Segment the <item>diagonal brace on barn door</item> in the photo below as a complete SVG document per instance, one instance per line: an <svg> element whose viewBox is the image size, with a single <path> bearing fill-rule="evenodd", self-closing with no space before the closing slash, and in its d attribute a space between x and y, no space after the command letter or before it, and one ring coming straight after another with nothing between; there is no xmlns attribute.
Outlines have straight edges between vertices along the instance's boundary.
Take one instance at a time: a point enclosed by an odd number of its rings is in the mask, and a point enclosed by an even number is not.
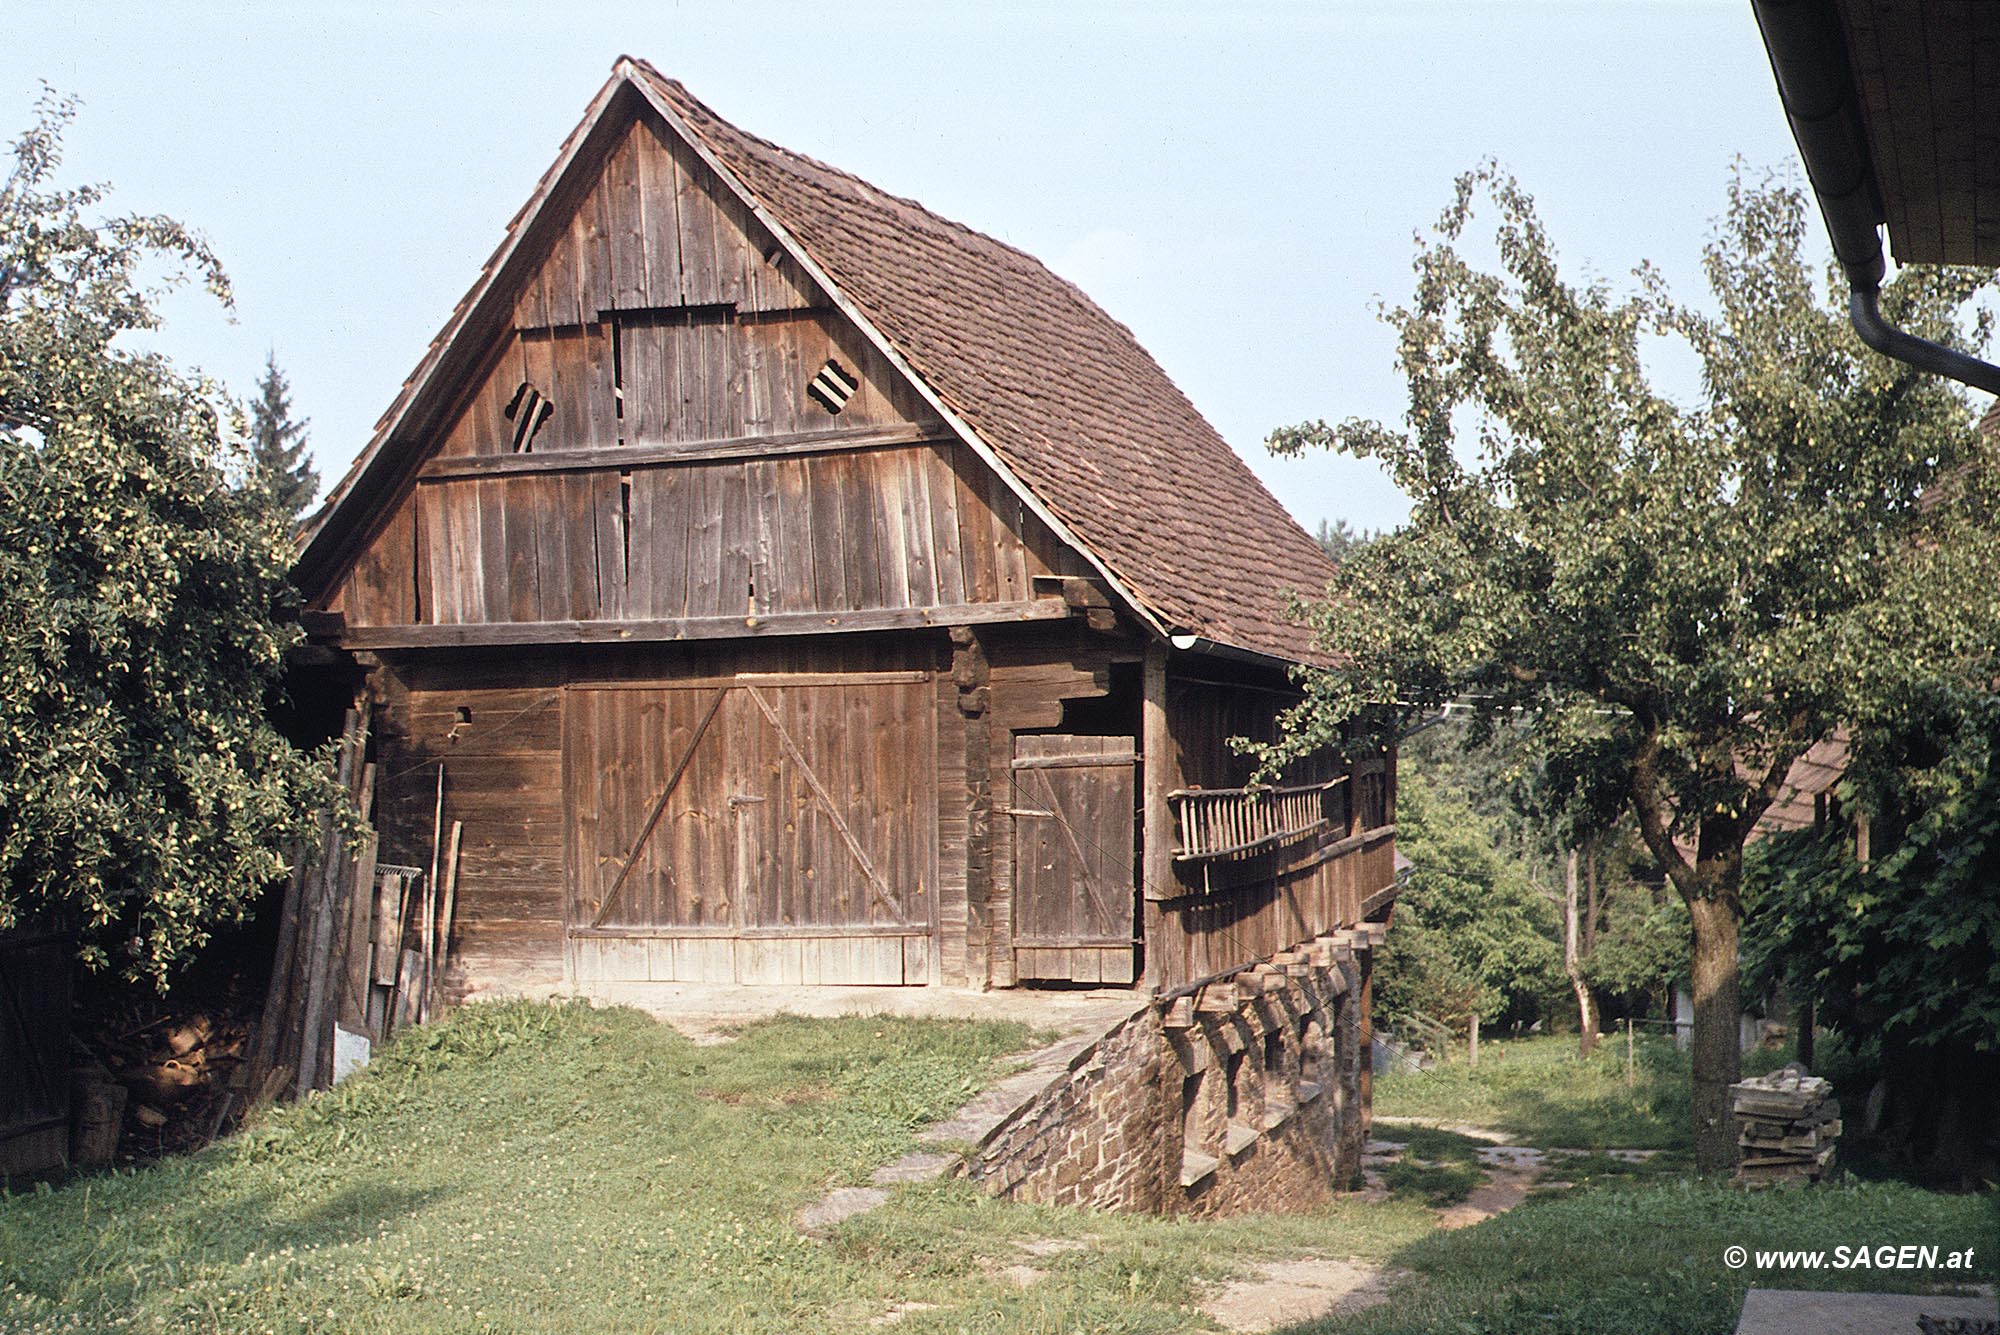
<svg viewBox="0 0 2000 1335"><path fill-rule="evenodd" d="M1031 773L1040 778L1047 794L1051 815L1063 832L1078 861L1084 886L1104 922L1117 923L1123 915L1114 912L1104 901L1090 872L1091 858L1084 848L1074 827L1063 813L1061 804L1046 769L1026 769L1016 773Z"/></svg>
<svg viewBox="0 0 2000 1335"><path fill-rule="evenodd" d="M902 906L895 898L851 830L836 804L762 692L755 686L743 687L776 732L783 749L809 785L864 874L876 900L893 915L898 923L907 924L909 920Z"/></svg>
<svg viewBox="0 0 2000 1335"><path fill-rule="evenodd" d="M682 781L705 734L720 708L729 688L724 686L715 692L673 770L661 794L653 805L614 882L602 901L589 925L592 930L602 926L645 845L657 826L667 804Z"/></svg>

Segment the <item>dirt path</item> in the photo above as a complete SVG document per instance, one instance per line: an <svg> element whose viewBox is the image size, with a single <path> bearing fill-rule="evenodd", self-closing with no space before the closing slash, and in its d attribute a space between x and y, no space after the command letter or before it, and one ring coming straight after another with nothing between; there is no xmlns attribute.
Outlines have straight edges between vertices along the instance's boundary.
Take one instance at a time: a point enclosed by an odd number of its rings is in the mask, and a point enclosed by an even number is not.
<svg viewBox="0 0 2000 1335"><path fill-rule="evenodd" d="M879 1015L1017 1021L1067 1037L1100 1032L1131 1012L1141 1000L1129 988L1055 992L1035 989L1004 989L987 992L939 987L762 986L660 983L599 984L591 996L597 1003L625 1005L646 1011L699 1044L727 1043L744 1024L781 1014L805 1016Z"/></svg>
<svg viewBox="0 0 2000 1335"><path fill-rule="evenodd" d="M1587 1152L1551 1150L1505 1143L1504 1133L1473 1125L1425 1123L1411 1119L1375 1119L1382 1135L1369 1141L1364 1152L1364 1179L1370 1189L1387 1195L1381 1181L1381 1173L1400 1158L1407 1143L1393 1139L1398 1127L1431 1127L1488 1143L1476 1155L1488 1178L1462 1201L1438 1210L1440 1228L1455 1229L1482 1222L1522 1203L1536 1186L1558 1182L1565 1163ZM1630 1163L1639 1163L1654 1158L1658 1150L1612 1149L1603 1153Z"/></svg>
<svg viewBox="0 0 2000 1335"><path fill-rule="evenodd" d="M1249 1335L1322 1317L1354 1313L1387 1301L1390 1288L1407 1273L1369 1261L1305 1256L1258 1264L1251 1274L1216 1288L1200 1302L1203 1311L1227 1329ZM1440 1229L1457 1229L1481 1222L1520 1205L1537 1185L1558 1180L1572 1153L1508 1144L1504 1133L1464 1123L1438 1127L1486 1143L1476 1155L1488 1179L1470 1192L1466 1199L1435 1211ZM1402 1155L1407 1143L1393 1138L1399 1126L1437 1127L1437 1123L1378 1119L1379 1138L1369 1141L1364 1154L1364 1195L1383 1200L1389 1195L1381 1174ZM1610 1156L1638 1163L1655 1156L1651 1150L1612 1150Z"/></svg>
<svg viewBox="0 0 2000 1335"><path fill-rule="evenodd" d="M1202 1310L1224 1328L1249 1335L1322 1317L1349 1314L1387 1302L1389 1287L1405 1274L1371 1262L1311 1256L1259 1263L1254 1275L1228 1282L1199 1302Z"/></svg>

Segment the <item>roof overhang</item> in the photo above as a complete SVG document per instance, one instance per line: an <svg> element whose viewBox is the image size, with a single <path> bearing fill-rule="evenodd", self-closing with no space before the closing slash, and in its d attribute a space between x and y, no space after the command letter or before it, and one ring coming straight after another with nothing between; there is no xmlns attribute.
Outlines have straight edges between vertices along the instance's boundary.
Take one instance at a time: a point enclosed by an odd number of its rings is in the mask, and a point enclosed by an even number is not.
<svg viewBox="0 0 2000 1335"><path fill-rule="evenodd" d="M1752 0L1787 116L1839 260L1851 284L1850 313L1857 332L1870 347L1923 369L2000 395L2000 368L1911 335L1885 322L1876 303L1887 267L1879 231L1886 226L1897 262L2000 266L2000 6L1963 0Z"/></svg>

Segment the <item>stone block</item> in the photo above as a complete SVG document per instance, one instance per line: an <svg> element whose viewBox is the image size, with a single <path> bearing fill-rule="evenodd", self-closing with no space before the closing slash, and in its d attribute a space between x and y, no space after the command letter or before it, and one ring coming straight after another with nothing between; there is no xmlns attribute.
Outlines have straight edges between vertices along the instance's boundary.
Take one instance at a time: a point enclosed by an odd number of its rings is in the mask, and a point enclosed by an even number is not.
<svg viewBox="0 0 2000 1335"><path fill-rule="evenodd" d="M1191 1188L1212 1177L1220 1166L1220 1159L1190 1149L1183 1154L1179 1176L1179 1183L1184 1188Z"/></svg>

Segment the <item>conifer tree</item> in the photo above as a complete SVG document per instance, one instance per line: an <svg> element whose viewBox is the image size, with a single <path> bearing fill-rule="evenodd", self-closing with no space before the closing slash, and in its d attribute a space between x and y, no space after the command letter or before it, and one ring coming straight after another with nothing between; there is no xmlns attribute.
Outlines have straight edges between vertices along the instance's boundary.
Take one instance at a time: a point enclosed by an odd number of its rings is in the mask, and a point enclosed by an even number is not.
<svg viewBox="0 0 2000 1335"><path fill-rule="evenodd" d="M318 491L319 478L307 454L306 422L292 420L288 382L271 352L252 407L249 486L269 497L278 513L288 521L295 521L311 503Z"/></svg>

